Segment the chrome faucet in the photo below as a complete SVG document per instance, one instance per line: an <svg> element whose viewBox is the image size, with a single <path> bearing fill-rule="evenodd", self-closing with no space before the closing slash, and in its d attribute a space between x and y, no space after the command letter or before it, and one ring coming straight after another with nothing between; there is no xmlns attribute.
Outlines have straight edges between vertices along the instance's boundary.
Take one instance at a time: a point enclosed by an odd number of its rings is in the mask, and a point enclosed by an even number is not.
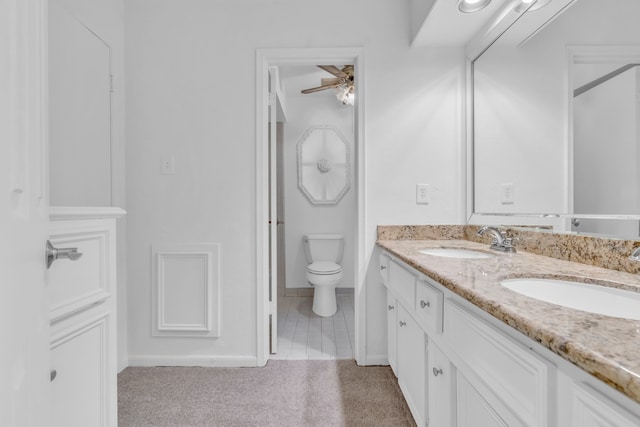
<svg viewBox="0 0 640 427"><path fill-rule="evenodd" d="M484 226L478 230L477 235L481 236L488 231L493 237L491 244L490 249L506 252L515 253L516 251L513 238L509 238L503 233L495 227L488 226Z"/></svg>
<svg viewBox="0 0 640 427"><path fill-rule="evenodd" d="M629 259L635 261L640 262L640 247L637 247L629 257Z"/></svg>

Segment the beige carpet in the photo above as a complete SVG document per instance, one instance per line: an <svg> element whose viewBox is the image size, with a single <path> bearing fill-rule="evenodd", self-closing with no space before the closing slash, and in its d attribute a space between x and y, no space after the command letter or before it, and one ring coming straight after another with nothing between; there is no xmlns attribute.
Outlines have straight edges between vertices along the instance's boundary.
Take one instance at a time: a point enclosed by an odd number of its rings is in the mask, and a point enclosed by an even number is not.
<svg viewBox="0 0 640 427"><path fill-rule="evenodd" d="M323 361L292 361L270 360L265 368L215 368L181 367L128 368L118 375L119 426L296 426L416 426L390 367L358 367L353 360Z"/></svg>

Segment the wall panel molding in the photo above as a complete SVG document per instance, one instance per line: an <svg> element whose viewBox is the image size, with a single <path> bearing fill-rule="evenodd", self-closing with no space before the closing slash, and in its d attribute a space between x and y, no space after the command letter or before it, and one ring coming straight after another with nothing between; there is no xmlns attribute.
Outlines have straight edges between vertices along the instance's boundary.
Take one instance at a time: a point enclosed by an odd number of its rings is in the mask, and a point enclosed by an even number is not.
<svg viewBox="0 0 640 427"><path fill-rule="evenodd" d="M220 337L219 280L219 245L214 243L194 244L156 245L152 247L152 275L153 279L152 294L152 332L154 336Z"/></svg>

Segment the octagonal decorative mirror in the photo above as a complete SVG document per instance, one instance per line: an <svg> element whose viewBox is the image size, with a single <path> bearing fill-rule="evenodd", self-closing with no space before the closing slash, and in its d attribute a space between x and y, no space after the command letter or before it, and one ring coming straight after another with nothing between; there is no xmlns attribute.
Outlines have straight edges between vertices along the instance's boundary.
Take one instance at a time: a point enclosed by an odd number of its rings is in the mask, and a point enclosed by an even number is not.
<svg viewBox="0 0 640 427"><path fill-rule="evenodd" d="M350 188L350 151L348 143L338 130L330 126L312 126L302 136L297 145L297 158L298 184L300 189L312 204L337 204Z"/></svg>

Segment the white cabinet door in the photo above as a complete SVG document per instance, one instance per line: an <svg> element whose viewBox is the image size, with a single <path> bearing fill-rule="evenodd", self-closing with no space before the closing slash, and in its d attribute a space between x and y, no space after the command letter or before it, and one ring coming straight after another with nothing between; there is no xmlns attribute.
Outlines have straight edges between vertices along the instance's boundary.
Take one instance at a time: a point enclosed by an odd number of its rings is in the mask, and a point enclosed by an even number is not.
<svg viewBox="0 0 640 427"><path fill-rule="evenodd" d="M462 374L456 371L456 382L457 394L456 403L457 427L508 427L508 425L486 401L480 394L466 379Z"/></svg>
<svg viewBox="0 0 640 427"><path fill-rule="evenodd" d="M397 331L398 325L397 320L397 301L391 292L387 290L387 326L388 362L397 378L398 375L397 366Z"/></svg>
<svg viewBox="0 0 640 427"><path fill-rule="evenodd" d="M426 339L423 331L402 305L397 305L397 320L398 324L397 335L397 362L398 382L418 426L426 426L426 380L425 376L426 360Z"/></svg>
<svg viewBox="0 0 640 427"><path fill-rule="evenodd" d="M459 304L448 301L444 311L446 330L444 336L447 346L452 352L449 357L464 375L510 426L523 425L534 427L547 427L550 421L549 389L555 369L553 365L520 343L512 339Z"/></svg>
<svg viewBox="0 0 640 427"><path fill-rule="evenodd" d="M574 383L572 392L573 396L572 409L572 427L629 427L638 426L639 422L638 418L632 415L612 401L589 386L585 384Z"/></svg>
<svg viewBox="0 0 640 427"><path fill-rule="evenodd" d="M452 417L452 411L454 407L455 397L452 393L454 389L453 384L455 377L455 369L447 357L436 345L433 341L427 338L428 356L427 370L428 386L428 414L430 426L453 426Z"/></svg>
<svg viewBox="0 0 640 427"><path fill-rule="evenodd" d="M83 320L71 319L63 322L55 327L61 331L53 336L51 355L51 365L56 375L51 384L52 410L51 426L100 426L104 427L116 424L115 413L110 407L116 397L113 388L113 361L106 352L110 345L109 316L108 312L104 312L90 317L82 316Z"/></svg>

